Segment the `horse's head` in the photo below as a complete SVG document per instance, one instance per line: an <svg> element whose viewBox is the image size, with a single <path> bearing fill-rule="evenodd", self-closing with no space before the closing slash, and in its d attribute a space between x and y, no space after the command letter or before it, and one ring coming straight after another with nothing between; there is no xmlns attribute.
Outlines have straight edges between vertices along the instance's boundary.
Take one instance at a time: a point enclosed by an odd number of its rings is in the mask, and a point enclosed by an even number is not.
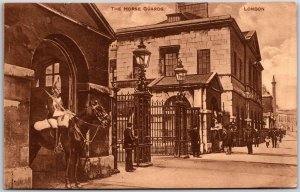
<svg viewBox="0 0 300 192"><path fill-rule="evenodd" d="M90 109L88 109L88 113L90 113L90 115L93 115L103 127L108 127L110 125L111 121L109 114L107 113L101 104L100 104L96 101L90 103Z"/></svg>

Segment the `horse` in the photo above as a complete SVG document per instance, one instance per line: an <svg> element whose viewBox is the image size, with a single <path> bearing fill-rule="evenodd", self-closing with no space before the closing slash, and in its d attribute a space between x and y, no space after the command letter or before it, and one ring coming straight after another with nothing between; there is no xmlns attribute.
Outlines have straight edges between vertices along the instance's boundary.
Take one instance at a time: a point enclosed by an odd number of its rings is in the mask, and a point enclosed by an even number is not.
<svg viewBox="0 0 300 192"><path fill-rule="evenodd" d="M77 179L77 171L79 163L81 153L84 148L86 143L93 140L88 141L86 137L86 133L91 129L97 129L93 137L95 137L100 128L107 128L110 124L110 116L106 112L103 107L96 102L96 104L91 104L85 107L82 112L76 115L71 119L69 123L69 127L63 127L59 126L58 128L60 135L60 140L62 147L64 151L66 163L65 176L65 188L71 188L70 178L69 180L71 160L75 160L74 167L74 173L75 187L80 188L81 186ZM52 150L56 147L56 135L57 134L53 133L54 128L49 128L39 131L35 130L33 126L31 126L30 131L30 146L29 157L30 155L29 163L31 164L36 156L41 147ZM74 159L71 159L73 155Z"/></svg>

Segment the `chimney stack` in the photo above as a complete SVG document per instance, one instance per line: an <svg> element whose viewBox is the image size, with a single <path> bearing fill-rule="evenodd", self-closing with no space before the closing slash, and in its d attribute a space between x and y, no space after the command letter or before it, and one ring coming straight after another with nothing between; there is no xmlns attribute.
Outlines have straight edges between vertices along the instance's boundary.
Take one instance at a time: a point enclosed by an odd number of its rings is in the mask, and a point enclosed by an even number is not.
<svg viewBox="0 0 300 192"><path fill-rule="evenodd" d="M178 13L182 13L186 12L194 14L203 18L207 18L208 16L208 3L176 3L176 12Z"/></svg>

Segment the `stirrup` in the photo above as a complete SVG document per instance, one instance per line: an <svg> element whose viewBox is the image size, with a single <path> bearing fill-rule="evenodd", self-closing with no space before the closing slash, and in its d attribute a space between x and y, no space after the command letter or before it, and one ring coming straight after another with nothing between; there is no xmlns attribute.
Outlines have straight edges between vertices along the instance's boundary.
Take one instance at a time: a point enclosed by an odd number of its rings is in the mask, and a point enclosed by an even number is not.
<svg viewBox="0 0 300 192"><path fill-rule="evenodd" d="M62 146L61 142L59 142L54 149L54 151L55 153L64 152L64 150Z"/></svg>

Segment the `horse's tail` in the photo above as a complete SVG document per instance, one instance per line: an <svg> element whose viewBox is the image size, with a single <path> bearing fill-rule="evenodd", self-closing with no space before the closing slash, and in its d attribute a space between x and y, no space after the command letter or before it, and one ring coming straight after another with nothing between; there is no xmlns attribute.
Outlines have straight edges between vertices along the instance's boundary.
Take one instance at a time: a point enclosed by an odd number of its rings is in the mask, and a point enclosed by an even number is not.
<svg viewBox="0 0 300 192"><path fill-rule="evenodd" d="M35 129L33 124L29 126L29 165L31 165L37 154L41 147L37 141L39 138L39 132L36 130Z"/></svg>

